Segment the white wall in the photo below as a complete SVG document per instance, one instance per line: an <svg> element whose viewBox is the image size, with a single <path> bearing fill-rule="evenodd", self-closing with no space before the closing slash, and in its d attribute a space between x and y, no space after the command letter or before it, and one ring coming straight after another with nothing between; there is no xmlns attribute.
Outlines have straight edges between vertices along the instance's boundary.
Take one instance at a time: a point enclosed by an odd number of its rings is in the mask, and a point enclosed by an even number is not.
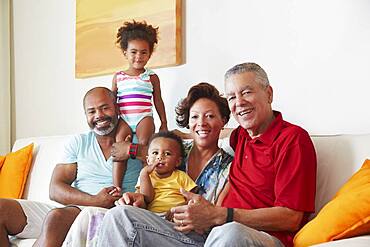
<svg viewBox="0 0 370 247"><path fill-rule="evenodd" d="M0 119L0 156L10 151L11 129L11 113L10 109L11 103L11 93L10 70L10 6L8 1L0 1L0 31L1 35L0 52L0 110L1 114Z"/></svg>
<svg viewBox="0 0 370 247"><path fill-rule="evenodd" d="M223 75L226 70L237 63L253 60L263 66L269 75L274 91L274 108L282 111L286 120L300 124L312 134L353 133L370 133L370 119L368 97L370 90L370 1L364 0L321 0L301 1L286 0L276 1L246 0L223 1L219 0L185 0L184 4L185 10L184 25L186 60L185 64L180 66L156 70L162 82L162 92L168 116L170 128L174 128L174 106L192 84L202 81L213 82L219 89L223 90ZM16 115L16 138L22 137L74 133L87 129L81 104L82 97L89 88L97 85L110 86L111 75L80 80L74 78L75 10L75 1L45 0L32 1L14 0L14 32Z"/></svg>

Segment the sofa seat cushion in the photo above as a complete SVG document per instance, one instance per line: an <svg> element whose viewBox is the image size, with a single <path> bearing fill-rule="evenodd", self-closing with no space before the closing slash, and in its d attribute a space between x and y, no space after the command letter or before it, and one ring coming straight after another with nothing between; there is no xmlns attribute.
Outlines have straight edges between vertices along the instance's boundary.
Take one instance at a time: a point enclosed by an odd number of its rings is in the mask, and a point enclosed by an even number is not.
<svg viewBox="0 0 370 247"><path fill-rule="evenodd" d="M369 247L370 245L370 235L366 235L366 236L353 237L353 238L338 240L314 245L311 247Z"/></svg>
<svg viewBox="0 0 370 247"><path fill-rule="evenodd" d="M33 245L36 241L36 239L22 239L14 237L11 237L10 240L10 246L13 247L32 247Z"/></svg>

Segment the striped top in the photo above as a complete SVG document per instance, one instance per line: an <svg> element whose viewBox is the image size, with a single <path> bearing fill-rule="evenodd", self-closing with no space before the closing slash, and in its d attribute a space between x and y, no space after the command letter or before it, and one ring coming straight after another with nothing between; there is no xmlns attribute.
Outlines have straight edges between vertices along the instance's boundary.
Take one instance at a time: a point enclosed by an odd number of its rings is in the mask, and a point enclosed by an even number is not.
<svg viewBox="0 0 370 247"><path fill-rule="evenodd" d="M146 68L143 73L138 76L131 76L122 71L116 72L115 82L117 86L117 101L120 111L121 116L129 125L134 133L136 130L136 126L140 121L144 117L153 115L152 110L152 104L153 86L150 80L150 76L156 74L151 70Z"/></svg>

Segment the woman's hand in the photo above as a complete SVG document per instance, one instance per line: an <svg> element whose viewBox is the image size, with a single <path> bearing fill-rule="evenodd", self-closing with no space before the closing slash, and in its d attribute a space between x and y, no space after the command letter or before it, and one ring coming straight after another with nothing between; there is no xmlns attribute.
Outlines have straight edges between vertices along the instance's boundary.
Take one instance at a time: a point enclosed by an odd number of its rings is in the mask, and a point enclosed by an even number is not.
<svg viewBox="0 0 370 247"><path fill-rule="evenodd" d="M188 201L188 205L179 206L172 208L171 211L173 214L173 220L175 224L175 229L182 232L189 232L193 230L201 234L207 231L211 226L215 225L212 218L215 212L215 206L209 202L201 196L181 189L181 192Z"/></svg>

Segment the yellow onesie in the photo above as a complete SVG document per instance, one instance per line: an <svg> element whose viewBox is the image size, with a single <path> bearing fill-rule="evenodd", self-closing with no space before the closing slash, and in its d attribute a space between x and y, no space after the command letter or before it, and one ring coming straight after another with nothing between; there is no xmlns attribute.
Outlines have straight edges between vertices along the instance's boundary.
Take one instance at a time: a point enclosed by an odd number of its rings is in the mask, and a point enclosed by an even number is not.
<svg viewBox="0 0 370 247"><path fill-rule="evenodd" d="M180 192L180 188L184 188L185 190L189 191L197 186L195 182L184 172L179 170L175 170L169 177L165 178L159 178L154 171L149 175L154 189L154 198L152 202L148 206L148 210L157 213L161 213L169 211L171 208L185 203L187 201L184 197ZM135 187L138 189L140 188L140 179Z"/></svg>

